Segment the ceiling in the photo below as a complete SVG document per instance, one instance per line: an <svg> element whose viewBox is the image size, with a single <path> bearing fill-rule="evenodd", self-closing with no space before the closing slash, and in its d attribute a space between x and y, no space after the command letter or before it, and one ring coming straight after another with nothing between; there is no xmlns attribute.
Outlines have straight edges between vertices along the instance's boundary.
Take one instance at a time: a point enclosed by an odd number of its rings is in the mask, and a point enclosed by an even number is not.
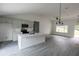
<svg viewBox="0 0 79 59"><path fill-rule="evenodd" d="M34 15L42 17L40 16L44 17L42 16L46 17L44 16L49 17L52 19L52 18L56 18L59 14L59 3L0 3L0 16L7 16L20 15ZM61 13L63 18L79 18L79 3L62 3L61 6Z"/></svg>

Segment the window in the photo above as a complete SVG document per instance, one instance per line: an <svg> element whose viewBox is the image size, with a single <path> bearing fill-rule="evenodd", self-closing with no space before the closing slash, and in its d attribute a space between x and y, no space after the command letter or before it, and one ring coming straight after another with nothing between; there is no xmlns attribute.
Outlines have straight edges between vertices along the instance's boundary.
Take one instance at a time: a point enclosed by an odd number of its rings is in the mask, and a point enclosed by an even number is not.
<svg viewBox="0 0 79 59"><path fill-rule="evenodd" d="M76 25L75 28L74 33L74 37L79 37L79 25Z"/></svg>
<svg viewBox="0 0 79 59"><path fill-rule="evenodd" d="M68 26L64 25L66 26L56 26L56 32L67 33L68 31Z"/></svg>

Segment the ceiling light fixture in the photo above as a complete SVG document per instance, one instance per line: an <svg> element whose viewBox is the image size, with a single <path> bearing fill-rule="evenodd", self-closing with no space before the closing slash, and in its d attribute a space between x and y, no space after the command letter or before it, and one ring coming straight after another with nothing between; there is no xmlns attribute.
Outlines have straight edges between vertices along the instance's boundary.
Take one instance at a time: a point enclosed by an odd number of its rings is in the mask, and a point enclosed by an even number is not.
<svg viewBox="0 0 79 59"><path fill-rule="evenodd" d="M60 16L56 17L56 24L63 25L63 21L62 20L63 18L61 16L61 3L59 3L59 15Z"/></svg>

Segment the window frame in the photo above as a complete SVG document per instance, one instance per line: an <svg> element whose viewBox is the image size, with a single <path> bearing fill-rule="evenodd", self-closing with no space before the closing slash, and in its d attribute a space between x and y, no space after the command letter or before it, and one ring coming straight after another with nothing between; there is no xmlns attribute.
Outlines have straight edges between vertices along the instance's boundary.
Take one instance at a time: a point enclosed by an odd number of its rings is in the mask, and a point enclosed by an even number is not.
<svg viewBox="0 0 79 59"><path fill-rule="evenodd" d="M57 25L56 28L56 32L59 33L68 33L68 26L66 25ZM57 29L57 27L59 27L63 28L60 30L60 28ZM58 31L58 29L59 29L59 30Z"/></svg>

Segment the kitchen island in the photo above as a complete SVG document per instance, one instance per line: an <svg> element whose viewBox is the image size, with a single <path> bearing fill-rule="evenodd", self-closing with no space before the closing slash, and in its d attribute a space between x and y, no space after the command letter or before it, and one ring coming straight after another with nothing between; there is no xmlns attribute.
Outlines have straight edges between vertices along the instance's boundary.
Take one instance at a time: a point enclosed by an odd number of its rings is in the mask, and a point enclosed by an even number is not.
<svg viewBox="0 0 79 59"><path fill-rule="evenodd" d="M29 47L39 44L45 42L45 34L40 34L36 33L38 34L19 34L18 37L18 45L19 49L23 49Z"/></svg>

